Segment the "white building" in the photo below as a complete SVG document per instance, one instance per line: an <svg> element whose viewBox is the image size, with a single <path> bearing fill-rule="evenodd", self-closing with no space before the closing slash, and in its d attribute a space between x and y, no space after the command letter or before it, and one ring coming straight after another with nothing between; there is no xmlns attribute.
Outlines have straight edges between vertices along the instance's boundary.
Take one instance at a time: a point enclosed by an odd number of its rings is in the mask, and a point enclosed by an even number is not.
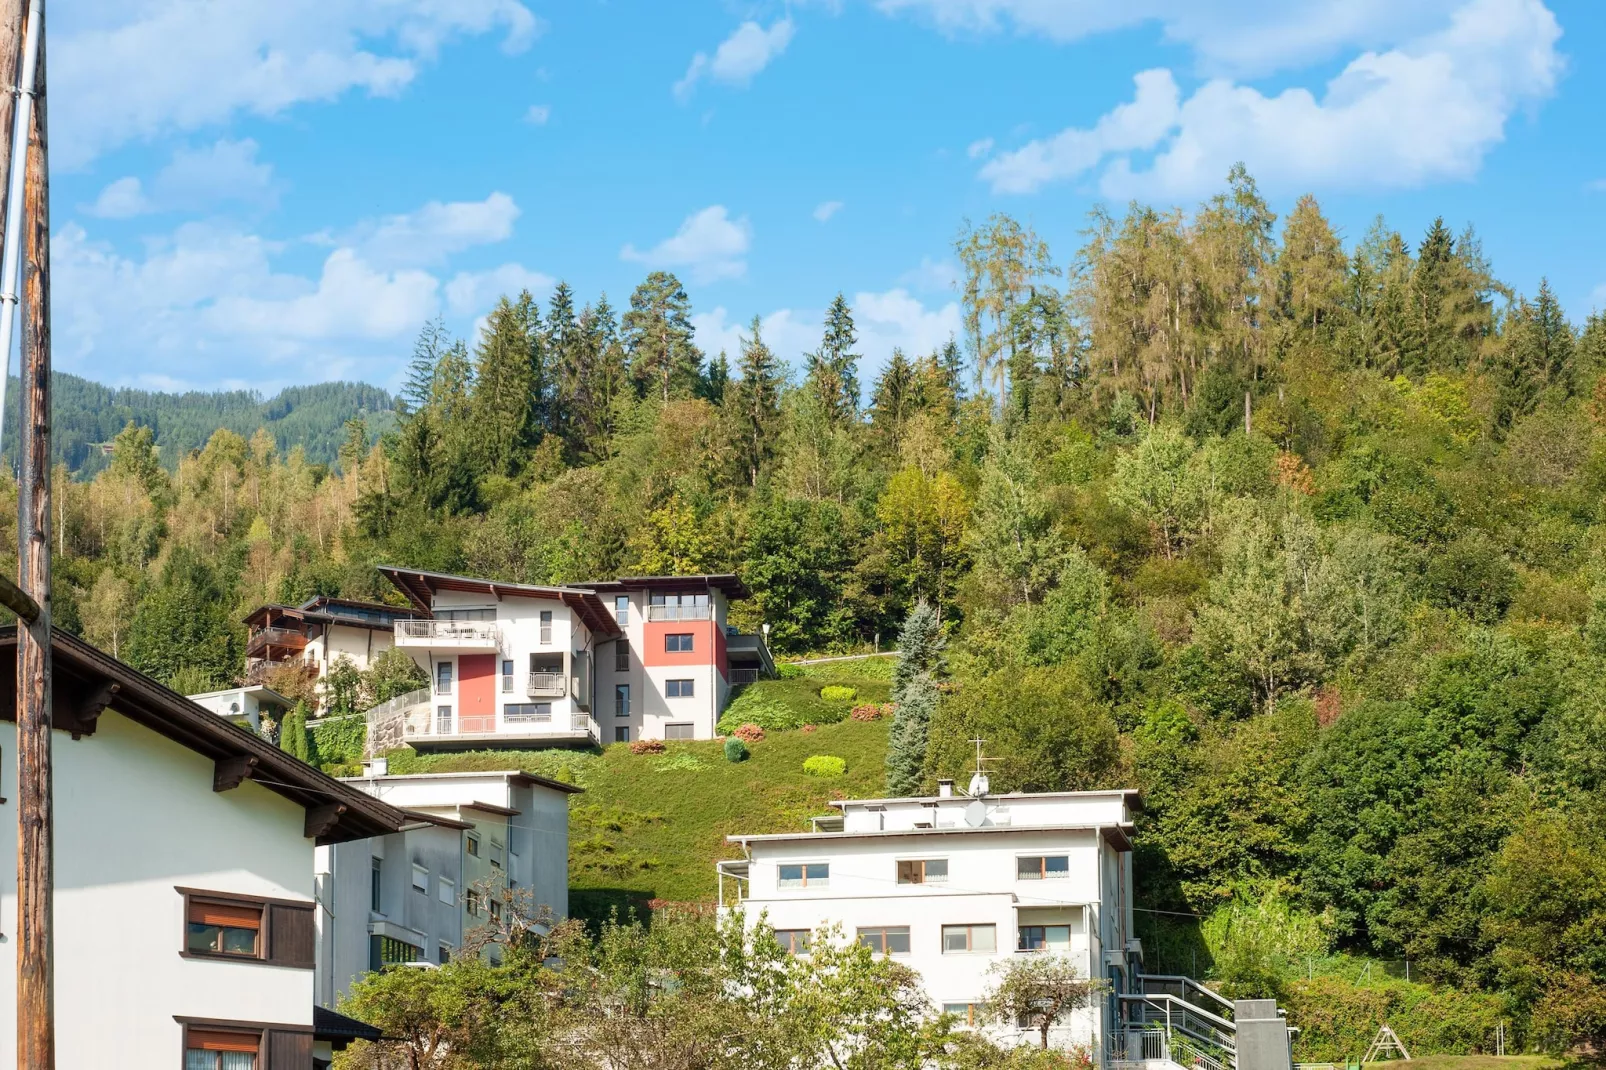
<svg viewBox="0 0 1606 1070"><path fill-rule="evenodd" d="M843 934L895 957L920 973L933 1003L972 1022L989 986L988 969L1017 955L1051 952L1072 956L1083 976L1107 981L1113 996L1056 1028L1055 1042L1102 1048L1117 1019L1115 994L1133 991L1142 948L1133 934L1130 835L1139 794L1129 790L970 797L945 790L935 797L835 801L841 817L816 819L816 832L731 836L746 857L719 864L721 909L741 908L750 922L766 919L786 947L804 952L818 929L835 924Z"/></svg>
<svg viewBox="0 0 1606 1070"><path fill-rule="evenodd" d="M53 643L54 954L57 1066L156 1070L200 1065L207 1053L230 1053L229 1067L244 1070L310 1070L314 1065L314 854L316 847L393 832L407 820L399 811L298 761L238 726L193 703L70 635L57 631ZM14 756L15 628L0 631L0 750ZM0 938L0 1036L15 1037L16 940ZM15 762L0 767L0 857L16 858ZM15 935L18 903L14 877L0 891L0 929ZM0 1070L15 1068L14 1044L0 1044Z"/></svg>
<svg viewBox="0 0 1606 1070"><path fill-rule="evenodd" d="M636 577L574 586L535 586L385 566L380 569L414 605L414 617L395 621L395 646L411 654L430 681L429 687L369 711L369 753L407 744L419 750L587 745L643 739L711 739L734 685L774 669L761 637L735 633L725 625L728 600L749 596L735 576Z"/></svg>
<svg viewBox="0 0 1606 1070"><path fill-rule="evenodd" d="M382 758L368 763L370 775L344 780L346 784L395 806L415 820L411 826L395 834L320 849L317 864L319 900L323 905L318 947L319 1003L332 1008L364 973L387 966L416 963L440 964L455 955L467 935L511 907L537 917L544 909L561 918L568 910L568 798L582 789L521 771L387 775Z"/></svg>
<svg viewBox="0 0 1606 1070"><path fill-rule="evenodd" d="M259 685L248 685L239 687L187 696L191 701L254 732L260 732L263 716L278 722L295 706L294 702L268 687Z"/></svg>
<svg viewBox="0 0 1606 1070"><path fill-rule="evenodd" d="M288 665L296 669L322 693L322 685L331 667L344 656L359 670L367 669L378 656L393 645L395 621L409 614L398 607L319 595L294 606L268 604L257 608L243 620L248 626L245 684L261 684Z"/></svg>

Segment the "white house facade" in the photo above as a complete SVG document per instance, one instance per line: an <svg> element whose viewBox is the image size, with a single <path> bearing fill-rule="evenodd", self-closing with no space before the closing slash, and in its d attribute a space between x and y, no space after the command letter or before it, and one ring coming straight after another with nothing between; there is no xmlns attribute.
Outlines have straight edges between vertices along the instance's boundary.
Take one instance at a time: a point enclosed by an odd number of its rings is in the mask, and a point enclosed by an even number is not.
<svg viewBox="0 0 1606 1070"><path fill-rule="evenodd" d="M54 634L54 952L57 1064L64 1067L116 1066L122 1070L165 1070L221 1064L237 1070L310 1070L314 1065L314 852L318 845L384 834L406 821L402 813L317 771L67 634ZM14 698L15 630L6 627L0 640L0 753L15 754ZM0 1035L15 1036L16 942L0 940ZM0 854L15 859L17 822L13 802L0 801ZM14 934L17 916L15 878L0 893L0 926ZM15 798L14 764L0 765L0 795ZM15 1068L14 1046L0 1044L0 1070Z"/></svg>

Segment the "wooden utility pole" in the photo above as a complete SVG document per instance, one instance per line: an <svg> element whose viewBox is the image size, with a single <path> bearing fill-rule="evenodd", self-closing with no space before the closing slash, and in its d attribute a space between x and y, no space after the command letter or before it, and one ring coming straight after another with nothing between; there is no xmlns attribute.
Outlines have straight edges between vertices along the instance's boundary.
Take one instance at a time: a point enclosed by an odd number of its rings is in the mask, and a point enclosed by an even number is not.
<svg viewBox="0 0 1606 1070"><path fill-rule="evenodd" d="M52 683L51 650L51 518L49 276L49 204L43 2L35 2L30 13L39 19L37 69L27 142L24 196L19 496L19 586L40 608L34 621L19 625L17 686L18 814L17 1067L29 1070L54 1070L53 929L53 843L51 737Z"/></svg>

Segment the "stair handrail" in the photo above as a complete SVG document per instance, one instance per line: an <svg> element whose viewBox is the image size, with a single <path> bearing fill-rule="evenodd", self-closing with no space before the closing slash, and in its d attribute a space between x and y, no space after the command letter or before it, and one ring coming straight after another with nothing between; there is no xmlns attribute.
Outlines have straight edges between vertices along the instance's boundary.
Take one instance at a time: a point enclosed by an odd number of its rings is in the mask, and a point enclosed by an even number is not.
<svg viewBox="0 0 1606 1070"><path fill-rule="evenodd" d="M1230 1012L1234 1010L1233 1002L1201 984L1190 976L1180 975L1139 974L1137 978L1140 984L1150 981L1174 983L1184 991L1193 990L1205 996Z"/></svg>
<svg viewBox="0 0 1606 1070"><path fill-rule="evenodd" d="M1118 999L1129 1006L1136 1004L1140 1009L1139 1021L1146 1024L1152 1020L1141 1009L1146 1007L1155 1014L1154 1022L1163 1021L1167 1029L1175 1031L1200 1042L1221 1048L1236 1060L1236 1030L1233 1023L1178 997L1167 994L1121 994Z"/></svg>

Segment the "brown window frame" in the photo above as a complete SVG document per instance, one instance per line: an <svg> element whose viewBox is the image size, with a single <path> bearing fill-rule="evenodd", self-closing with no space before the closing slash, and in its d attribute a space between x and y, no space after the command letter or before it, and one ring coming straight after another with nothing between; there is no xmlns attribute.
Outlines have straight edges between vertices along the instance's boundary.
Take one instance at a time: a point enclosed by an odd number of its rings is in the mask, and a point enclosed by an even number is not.
<svg viewBox="0 0 1606 1070"><path fill-rule="evenodd" d="M998 954L997 923L978 922L976 923L944 923L940 930L941 953L945 955L956 954ZM977 949L975 937L977 931L982 929L991 930L993 939L993 948L989 949ZM949 934L961 930L965 931L965 948L950 949L947 945Z"/></svg>
<svg viewBox="0 0 1606 1070"><path fill-rule="evenodd" d="M173 1020L181 1026L181 1038L179 1068L184 1068L192 1032L222 1036L246 1037L253 1036L257 1039L256 1058L256 1070L279 1070L284 1061L283 1042L296 1041L299 1049L290 1065L297 1065L302 1054L310 1055L314 1042L314 1029L309 1025L210 1019L175 1015ZM275 1061L275 1051L279 1052L280 1058Z"/></svg>
<svg viewBox="0 0 1606 1070"><path fill-rule="evenodd" d="M316 908L313 902L176 886L175 890L181 895L183 923L180 930L179 953L181 958L241 964L253 964L311 970L315 968L315 945L314 912ZM191 950L187 934L193 904L241 908L259 912L260 918L255 955ZM275 913L284 921L290 921L289 911L306 914L309 938L306 942L305 957L275 956Z"/></svg>
<svg viewBox="0 0 1606 1070"><path fill-rule="evenodd" d="M1016 857L1016 880L1049 880L1068 879L1070 875L1069 854L1046 854L1030 856L1021 855ZM1049 873L1048 864L1050 859L1057 860L1064 860L1066 864L1064 871ZM1034 860L1038 863L1037 874L1028 874L1022 867L1022 863Z"/></svg>
<svg viewBox="0 0 1606 1070"><path fill-rule="evenodd" d="M920 859L899 859L896 864L896 876L898 884L919 885L931 883L946 883L948 879L947 867L948 858L922 858ZM944 871L940 877L927 875L927 867L933 863L941 863Z"/></svg>
<svg viewBox="0 0 1606 1070"><path fill-rule="evenodd" d="M912 928L907 925L875 925L857 927L855 931L855 942L868 947L876 954L885 955L901 955L913 953ZM901 935L908 944L903 950L889 949L890 936Z"/></svg>
<svg viewBox="0 0 1606 1070"><path fill-rule="evenodd" d="M808 954L812 941L812 929L779 929L774 931L774 938L788 954L795 956Z"/></svg>

